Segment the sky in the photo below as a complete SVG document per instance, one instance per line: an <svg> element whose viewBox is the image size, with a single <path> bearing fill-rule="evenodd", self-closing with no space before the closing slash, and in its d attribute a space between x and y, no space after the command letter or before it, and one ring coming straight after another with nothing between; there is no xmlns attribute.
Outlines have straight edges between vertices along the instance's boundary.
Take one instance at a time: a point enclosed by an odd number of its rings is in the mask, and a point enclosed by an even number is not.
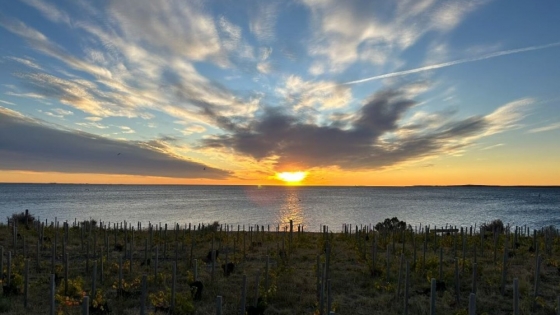
<svg viewBox="0 0 560 315"><path fill-rule="evenodd" d="M374 0L352 1L324 0L190 0L12 0L0 2L0 182L160 184L236 184L257 185L282 184L278 172L305 172L304 185L361 185L384 186L432 185L560 185L560 2L555 0L531 1L487 0Z"/></svg>

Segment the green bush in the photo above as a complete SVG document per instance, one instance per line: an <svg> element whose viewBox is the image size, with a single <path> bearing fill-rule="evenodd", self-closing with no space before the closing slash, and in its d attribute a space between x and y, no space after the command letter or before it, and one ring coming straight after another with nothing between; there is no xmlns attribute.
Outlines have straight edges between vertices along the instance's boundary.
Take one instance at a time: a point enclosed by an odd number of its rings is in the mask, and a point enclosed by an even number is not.
<svg viewBox="0 0 560 315"><path fill-rule="evenodd" d="M483 227L485 231L501 234L502 233L506 230L505 229L503 222L499 219L497 219L483 224L482 223L482 227Z"/></svg>
<svg viewBox="0 0 560 315"><path fill-rule="evenodd" d="M201 227L201 231L210 232L215 232L219 230L220 226L219 222L217 221L215 221L211 224L205 225Z"/></svg>
<svg viewBox="0 0 560 315"><path fill-rule="evenodd" d="M34 216L30 214L28 210L24 210L26 211L20 213L16 213L12 214L11 220L14 222L16 222L19 224L31 224L35 220ZM9 216L8 219L10 219Z"/></svg>
<svg viewBox="0 0 560 315"><path fill-rule="evenodd" d="M404 230L408 227L405 221L401 221L396 217L394 217L390 219L388 218L386 219L382 222L380 222L375 225L375 229L379 231L382 230Z"/></svg>
<svg viewBox="0 0 560 315"><path fill-rule="evenodd" d="M97 226L97 221L93 219L89 219L91 220L85 220L80 223L83 226L87 228L92 228Z"/></svg>

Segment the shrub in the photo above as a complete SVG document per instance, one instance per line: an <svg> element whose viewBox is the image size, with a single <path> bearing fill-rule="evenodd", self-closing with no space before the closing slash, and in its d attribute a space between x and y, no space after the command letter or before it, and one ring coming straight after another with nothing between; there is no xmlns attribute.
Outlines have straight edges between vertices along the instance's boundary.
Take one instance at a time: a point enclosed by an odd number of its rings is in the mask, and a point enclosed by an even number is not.
<svg viewBox="0 0 560 315"><path fill-rule="evenodd" d="M83 226L87 228L92 228L97 226L97 221L93 219L89 219L91 220L85 220L80 223Z"/></svg>
<svg viewBox="0 0 560 315"><path fill-rule="evenodd" d="M388 218L386 219L382 222L380 222L375 225L375 229L379 231L382 230L404 230L408 227L405 221L399 221L398 217L394 217L390 219Z"/></svg>
<svg viewBox="0 0 560 315"><path fill-rule="evenodd" d="M485 231L489 231L501 234L502 233L506 230L505 229L503 222L500 219L496 219L496 220L482 224L482 228L483 227Z"/></svg>
<svg viewBox="0 0 560 315"><path fill-rule="evenodd" d="M211 232L215 232L219 230L220 226L219 222L218 221L214 221L212 224L204 225L205 226L201 227L201 231Z"/></svg>
<svg viewBox="0 0 560 315"><path fill-rule="evenodd" d="M84 296L87 294L83 289L84 282L82 278L78 277L73 279L68 279L68 290L66 295L64 289L64 284L62 283L58 286L55 297L56 301L58 305L58 309L62 311L63 310L80 305Z"/></svg>
<svg viewBox="0 0 560 315"><path fill-rule="evenodd" d="M28 210L24 210L26 211L20 213L16 213L12 214L11 220L14 222L16 222L19 224L31 224L35 220L34 216L30 214ZM9 216L8 219L10 219Z"/></svg>
<svg viewBox="0 0 560 315"><path fill-rule="evenodd" d="M190 294L176 294L175 301L175 308L172 310L170 310L171 305L171 292L168 288L164 291L160 290L160 291L153 293L149 293L148 297L150 302L155 308L158 311L170 312L176 315L189 315L194 313L194 305Z"/></svg>
<svg viewBox="0 0 560 315"><path fill-rule="evenodd" d="M108 307L107 301L103 292L100 288L96 292L95 297L90 297L91 301L90 302L90 312L95 313L102 313L100 314L108 313L110 312L109 305Z"/></svg>

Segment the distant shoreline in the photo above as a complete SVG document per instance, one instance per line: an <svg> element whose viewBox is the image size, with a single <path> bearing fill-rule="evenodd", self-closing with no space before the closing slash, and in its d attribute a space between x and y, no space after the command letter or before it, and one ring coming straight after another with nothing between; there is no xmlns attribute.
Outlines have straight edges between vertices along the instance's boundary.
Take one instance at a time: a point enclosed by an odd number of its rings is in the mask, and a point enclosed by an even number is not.
<svg viewBox="0 0 560 315"><path fill-rule="evenodd" d="M560 185L494 185L474 184L452 185L418 185L396 186L387 186L381 185L377 186L373 185L370 186L366 185L292 185L248 184L222 184L218 185L204 184L122 184L100 183L59 183L55 182L47 183L26 183L0 182L0 185L42 185L46 186L57 185L80 185L103 186L202 186L213 187L211 186L220 187L226 186L233 187L249 187L253 186L274 187L315 187L326 188L330 187L337 188L353 188L351 187L360 188L560 188Z"/></svg>

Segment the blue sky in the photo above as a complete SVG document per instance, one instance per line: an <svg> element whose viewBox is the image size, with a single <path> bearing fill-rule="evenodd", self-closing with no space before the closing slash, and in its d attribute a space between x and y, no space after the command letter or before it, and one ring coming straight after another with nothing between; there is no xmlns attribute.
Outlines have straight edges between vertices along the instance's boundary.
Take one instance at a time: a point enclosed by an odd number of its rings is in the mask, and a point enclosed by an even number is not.
<svg viewBox="0 0 560 315"><path fill-rule="evenodd" d="M409 184L474 183L467 173L478 172L495 176L476 183L521 184L560 184L549 177L560 175L559 167L550 159L560 154L557 141L560 131L560 18L559 1L438 1L434 0L360 1L313 0L291 1L174 1L154 0L86 1L13 0L0 2L0 174L9 179L27 181L30 174L56 180L56 174L128 175L126 182L168 178L170 183L267 183L277 171L307 171L313 184ZM526 170L519 177L508 178L506 169L497 172L496 163ZM429 176L436 173L446 178L440 181ZM405 180L407 173L416 180ZM118 182L113 176L105 181Z"/></svg>

